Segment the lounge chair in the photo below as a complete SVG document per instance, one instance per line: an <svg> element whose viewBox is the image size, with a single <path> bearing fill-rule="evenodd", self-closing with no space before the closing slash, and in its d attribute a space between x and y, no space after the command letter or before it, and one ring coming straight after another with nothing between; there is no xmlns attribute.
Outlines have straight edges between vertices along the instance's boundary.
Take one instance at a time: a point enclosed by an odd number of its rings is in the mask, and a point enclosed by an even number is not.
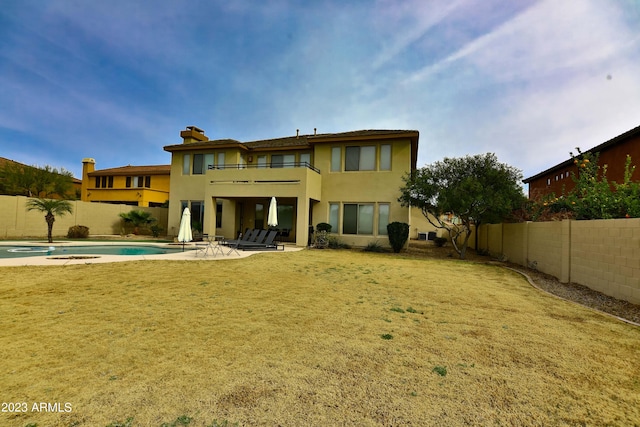
<svg viewBox="0 0 640 427"><path fill-rule="evenodd" d="M240 243L239 248L243 250L280 250L284 250L284 245L279 244L274 241L277 234L277 230L270 230L264 242L260 243Z"/></svg>
<svg viewBox="0 0 640 427"><path fill-rule="evenodd" d="M263 243L265 241L265 237L266 237L269 231L270 230L261 230L253 240L253 242L251 243L259 244Z"/></svg>
<svg viewBox="0 0 640 427"><path fill-rule="evenodd" d="M240 234L238 238L238 239L231 240L227 240L223 243L225 246L229 246L234 245L240 242L254 242L260 231L259 229L253 229L251 230L247 229L247 230L244 234Z"/></svg>

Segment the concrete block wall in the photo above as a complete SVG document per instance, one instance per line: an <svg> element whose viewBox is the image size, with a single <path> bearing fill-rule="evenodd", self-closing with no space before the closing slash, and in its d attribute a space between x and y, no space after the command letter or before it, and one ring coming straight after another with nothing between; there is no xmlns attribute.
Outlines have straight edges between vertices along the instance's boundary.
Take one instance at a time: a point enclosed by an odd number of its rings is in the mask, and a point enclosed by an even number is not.
<svg viewBox="0 0 640 427"><path fill-rule="evenodd" d="M525 224L529 231L527 254L526 253L527 264L520 264L527 266L534 266L538 270L561 279L562 275L562 265L563 261L562 250L563 245L562 238L562 222L552 221L554 222L534 222Z"/></svg>
<svg viewBox="0 0 640 427"><path fill-rule="evenodd" d="M478 243L480 249L488 250L492 255L503 254L512 262L529 267L533 266L540 271L553 276L564 282L572 282L581 284L608 295L640 305L640 218L607 220L534 222L513 224L484 225L480 226Z"/></svg>
<svg viewBox="0 0 640 427"><path fill-rule="evenodd" d="M573 221L571 236L571 278L573 282L579 283L601 292L640 305L640 218L629 219L582 221Z"/></svg>

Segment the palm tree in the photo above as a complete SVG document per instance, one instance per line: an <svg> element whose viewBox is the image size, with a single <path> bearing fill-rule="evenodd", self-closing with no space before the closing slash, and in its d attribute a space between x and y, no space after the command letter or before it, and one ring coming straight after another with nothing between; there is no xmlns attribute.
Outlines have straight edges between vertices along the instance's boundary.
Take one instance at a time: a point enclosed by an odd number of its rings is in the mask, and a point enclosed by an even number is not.
<svg viewBox="0 0 640 427"><path fill-rule="evenodd" d="M133 233L138 235L139 231L139 228L143 226L147 226L157 221L149 212L141 210L132 210L132 211L120 213L119 215L123 219L125 223L131 224L134 228Z"/></svg>
<svg viewBox="0 0 640 427"><path fill-rule="evenodd" d="M67 213L72 214L72 204L66 200L60 200L40 198L34 198L28 200L26 204L27 211L35 210L41 212L46 212L45 218L48 228L48 242L53 244L52 233L53 224L55 220L55 216L61 216Z"/></svg>

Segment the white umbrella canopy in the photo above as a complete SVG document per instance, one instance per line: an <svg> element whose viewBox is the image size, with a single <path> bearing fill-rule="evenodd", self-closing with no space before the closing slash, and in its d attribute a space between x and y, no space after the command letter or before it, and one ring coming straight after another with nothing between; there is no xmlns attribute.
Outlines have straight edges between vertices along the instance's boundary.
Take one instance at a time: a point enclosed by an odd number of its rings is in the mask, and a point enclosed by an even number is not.
<svg viewBox="0 0 640 427"><path fill-rule="evenodd" d="M191 215L189 209L185 208L182 215L180 225L178 236L178 241L183 243L183 251L184 249L184 243L192 241L191 220Z"/></svg>
<svg viewBox="0 0 640 427"><path fill-rule="evenodd" d="M267 223L269 227L277 227L278 223L278 215L276 198L272 196L271 200L268 215L268 219Z"/></svg>

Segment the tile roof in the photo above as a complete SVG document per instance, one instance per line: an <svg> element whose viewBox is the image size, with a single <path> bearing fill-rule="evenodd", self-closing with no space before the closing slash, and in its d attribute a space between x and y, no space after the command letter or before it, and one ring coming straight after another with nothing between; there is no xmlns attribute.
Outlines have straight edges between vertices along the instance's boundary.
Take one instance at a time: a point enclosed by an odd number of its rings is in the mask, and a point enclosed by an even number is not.
<svg viewBox="0 0 640 427"><path fill-rule="evenodd" d="M350 132L320 134L306 135L308 134L269 139L249 141L244 143L236 140L230 139L213 140L202 142L170 145L164 147L165 151L181 151L186 150L209 149L213 147L231 146L248 149L255 149L292 148L308 148L314 143L332 140L345 139L364 139L371 138L376 139L396 135L400 135L417 138L419 133L415 130L359 130Z"/></svg>
<svg viewBox="0 0 640 427"><path fill-rule="evenodd" d="M105 175L122 176L154 175L170 175L171 165L160 165L138 166L133 166L129 165L127 166L97 170L89 173L88 176L101 176Z"/></svg>

